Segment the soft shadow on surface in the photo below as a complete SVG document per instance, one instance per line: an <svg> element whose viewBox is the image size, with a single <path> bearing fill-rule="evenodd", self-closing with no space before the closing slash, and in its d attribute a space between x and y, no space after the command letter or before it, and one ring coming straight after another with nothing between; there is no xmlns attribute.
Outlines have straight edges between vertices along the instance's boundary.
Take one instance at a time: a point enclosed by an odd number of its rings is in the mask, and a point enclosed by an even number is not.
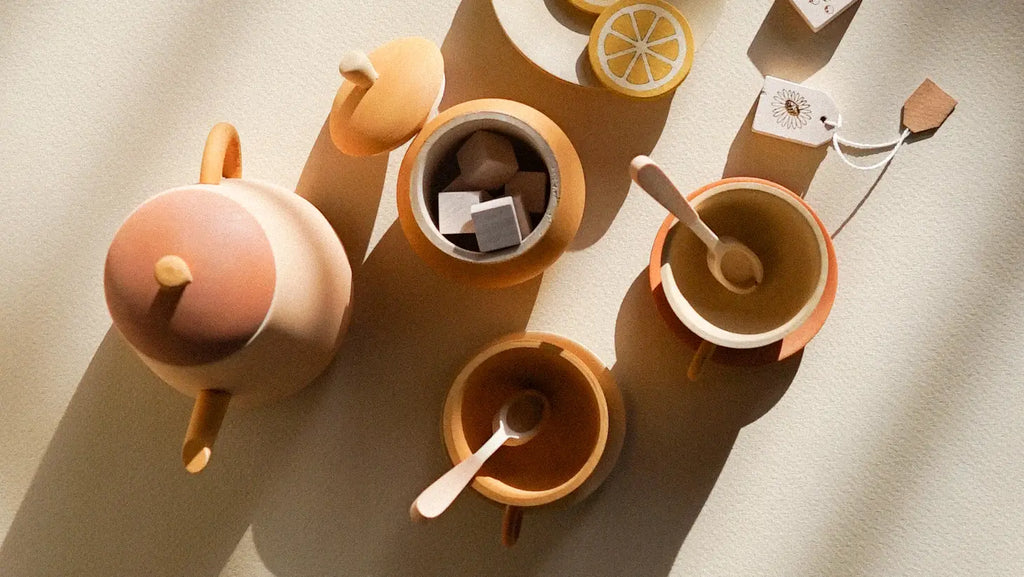
<svg viewBox="0 0 1024 577"><path fill-rule="evenodd" d="M666 576L715 483L741 428L767 412L784 394L799 368L800 354L785 362L762 367L740 369L708 364L701 382L687 383L684 374L692 353L660 322L643 272L629 289L616 322L617 363L612 369L627 399L627 435L620 460L608 479L593 495L573 507L527 510L520 542L511 550L504 549L499 540L501 510L470 489L447 512L432 522L416 525L408 519L408 506L420 491L450 467L440 439L439 420L446 389L460 367L486 340L506 331L501 319L480 320L469 335L462 316L487 313L487 305L470 299L461 309L436 307L448 316L432 329L426 320L432 313L407 302L390 282L364 287L363 314L352 331L358 340L340 358L332 378L360 385L333 388L315 427L307 431L306 449L286 467L290 471L266 497L253 526L256 545L266 566L279 577L313 577L326 566L349 575L458 576L586 575L591 576ZM417 264L402 254L392 228L366 264L368 271ZM499 297L516 306L529 300L532 288ZM370 321L370 317L406 320L389 331ZM382 263L380 251L399 251L398 262ZM442 286L428 289L425 298L441 298ZM425 338L434 345L433 350L414 346Z"/></svg>
<svg viewBox="0 0 1024 577"><path fill-rule="evenodd" d="M296 193L309 201L324 214L342 241L351 265L355 272L361 266L366 253L382 195L389 155L384 154L368 157L353 157L341 153L331 140L328 118L324 123L306 162L296 187Z"/></svg>
<svg viewBox="0 0 1024 577"><path fill-rule="evenodd" d="M803 197L807 190L820 164L828 152L828 146L812 147L790 142L753 132L752 125L757 106L757 99L751 107L730 148L723 172L723 177L745 176L763 178L777 183Z"/></svg>
<svg viewBox="0 0 1024 577"><path fill-rule="evenodd" d="M209 467L198 476L186 473L180 459L180 448L190 413L191 400L165 385L143 365L112 327L96 352L58 426L0 550L0 574L6 577L143 575L217 577L247 527L253 507L302 411L295 408L277 408L272 421L265 411L229 410Z"/></svg>
<svg viewBox="0 0 1024 577"><path fill-rule="evenodd" d="M833 21L815 34L788 0L776 0L761 25L747 51L748 58L764 76L770 75L794 82L802 82L826 65L830 60L859 8L859 2L849 7Z"/></svg>
<svg viewBox="0 0 1024 577"><path fill-rule="evenodd" d="M582 225L570 250L584 249L598 241L608 229L624 201L630 185L628 163L637 154L649 154L660 137L672 100L672 95L650 100L636 100L617 95L605 89L583 88L558 80L532 64L515 47L504 33L489 0L464 0L457 10L450 30L442 46L446 70L446 89L441 108L477 98L506 98L532 106L550 117L567 133L580 156L586 177L587 199Z"/></svg>
<svg viewBox="0 0 1024 577"><path fill-rule="evenodd" d="M686 371L694 351L679 340L661 320L649 288L647 270L641 271L625 296L616 324L616 364L612 370L624 391L630 419L623 455L601 498L615 512L608 530L614 529L615 538L601 547L590 574L615 575L668 575L682 545L712 491L741 428L763 416L781 399L796 376L802 357L802 352L784 361L756 367L729 367L708 360L697 383L686 380Z"/></svg>
<svg viewBox="0 0 1024 577"><path fill-rule="evenodd" d="M880 168L877 176L862 198L860 199L847 216L831 235L834 240L853 219L859 211L866 203L882 180L884 176L893 162L898 162L899 155L898 152L895 158L889 163ZM929 138L935 134L937 130L931 130L917 134L911 134L906 140L903 146L905 147L911 143ZM864 156L866 152L855 150L848 150L847 153L851 156ZM888 150L884 150L879 154L888 154ZM869 151L873 154L880 153L877 151Z"/></svg>
<svg viewBox="0 0 1024 577"><path fill-rule="evenodd" d="M480 290L453 283L431 269L412 251L398 223L393 223L373 249L355 282L353 322L340 353L324 378L327 382L310 421L265 497L252 525L254 542L265 565L278 577L321 576L325 566L347 575L449 575L448 570L428 570L445 549L461 555L475 548L498 551L499 512L466 495L436 523L421 527L410 522L408 509L417 494L450 467L440 434L442 407L447 391L462 365L487 343L500 336L526 328L540 284L539 278L508 289Z"/></svg>

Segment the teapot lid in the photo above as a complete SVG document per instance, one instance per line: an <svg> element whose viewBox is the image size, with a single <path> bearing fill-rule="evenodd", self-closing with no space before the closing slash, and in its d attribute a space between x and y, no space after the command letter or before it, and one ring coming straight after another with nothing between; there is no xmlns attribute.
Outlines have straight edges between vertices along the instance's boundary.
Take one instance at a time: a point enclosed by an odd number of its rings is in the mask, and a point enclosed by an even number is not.
<svg viewBox="0 0 1024 577"><path fill-rule="evenodd" d="M343 55L339 69L346 79L338 89L329 120L330 135L334 143L343 153L353 156L369 156L393 150L413 137L435 112L444 88L444 64L442 55L436 44L424 38L413 37L395 40L367 55L353 51Z"/></svg>
<svg viewBox="0 0 1024 577"><path fill-rule="evenodd" d="M169 190L145 202L124 223L115 235L106 259L104 284L107 304L115 325L131 344L142 353L158 361L176 365L193 365L220 359L242 348L257 333L268 313L276 286L276 272L271 245L261 225L242 205L206 185Z"/></svg>

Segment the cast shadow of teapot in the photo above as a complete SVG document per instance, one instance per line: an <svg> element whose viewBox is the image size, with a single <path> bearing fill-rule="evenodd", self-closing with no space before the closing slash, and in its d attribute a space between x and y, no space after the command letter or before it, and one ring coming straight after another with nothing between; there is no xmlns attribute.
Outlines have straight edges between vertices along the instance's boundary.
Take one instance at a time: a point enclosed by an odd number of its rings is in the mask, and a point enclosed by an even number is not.
<svg viewBox="0 0 1024 577"><path fill-rule="evenodd" d="M498 20L490 0L462 0L441 49L445 59L446 86L441 109L469 100L480 98L505 98L532 106L554 120L569 136L581 159L586 178L587 200L582 223L570 250L581 250L594 244L604 235L624 202L630 186L627 168L631 158L639 154L649 154L660 137L671 105L671 96L647 100L635 100L601 89L574 86L550 76L527 60L508 39Z"/></svg>
<svg viewBox="0 0 1024 577"><path fill-rule="evenodd" d="M180 443L193 401L168 387L146 368L113 327L109 329L85 372L55 432L0 550L0 575L77 575L85 577L124 575L216 577L220 573L249 524L250 515L281 454L292 444L297 424L308 411L302 394L268 408L233 412L220 432L215 463L199 476L188 475L180 461Z"/></svg>

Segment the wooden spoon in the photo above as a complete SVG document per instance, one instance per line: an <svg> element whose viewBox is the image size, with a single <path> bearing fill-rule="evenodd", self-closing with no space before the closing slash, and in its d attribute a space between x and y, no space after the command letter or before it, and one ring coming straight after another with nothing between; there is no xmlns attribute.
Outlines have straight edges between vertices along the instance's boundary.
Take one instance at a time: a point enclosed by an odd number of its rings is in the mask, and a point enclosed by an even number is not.
<svg viewBox="0 0 1024 577"><path fill-rule="evenodd" d="M443 475L422 492L415 500L410 509L410 515L414 520L435 518L447 509L455 499L472 480L486 461L503 445L520 445L527 442L534 437L549 413L549 405L545 396L534 390L526 390L507 401L494 418L494 434L476 452Z"/></svg>
<svg viewBox="0 0 1024 577"><path fill-rule="evenodd" d="M707 258L710 271L716 280L732 292L739 294L747 294L755 290L763 279L763 266L756 254L738 240L728 237L719 237L702 221L694 208L679 191L661 167L648 157L642 155L634 158L630 165L631 179L695 233L708 249Z"/></svg>

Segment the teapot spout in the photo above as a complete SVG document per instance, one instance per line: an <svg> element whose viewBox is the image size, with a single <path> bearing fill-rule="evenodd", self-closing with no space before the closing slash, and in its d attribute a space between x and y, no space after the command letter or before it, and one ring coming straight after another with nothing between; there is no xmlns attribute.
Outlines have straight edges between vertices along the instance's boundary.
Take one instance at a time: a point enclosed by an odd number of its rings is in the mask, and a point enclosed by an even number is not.
<svg viewBox="0 0 1024 577"><path fill-rule="evenodd" d="M218 390L208 389L200 391L196 399L182 450L182 459L187 471L194 474L203 470L210 460L212 453L212 448L218 434L231 397L230 393Z"/></svg>

